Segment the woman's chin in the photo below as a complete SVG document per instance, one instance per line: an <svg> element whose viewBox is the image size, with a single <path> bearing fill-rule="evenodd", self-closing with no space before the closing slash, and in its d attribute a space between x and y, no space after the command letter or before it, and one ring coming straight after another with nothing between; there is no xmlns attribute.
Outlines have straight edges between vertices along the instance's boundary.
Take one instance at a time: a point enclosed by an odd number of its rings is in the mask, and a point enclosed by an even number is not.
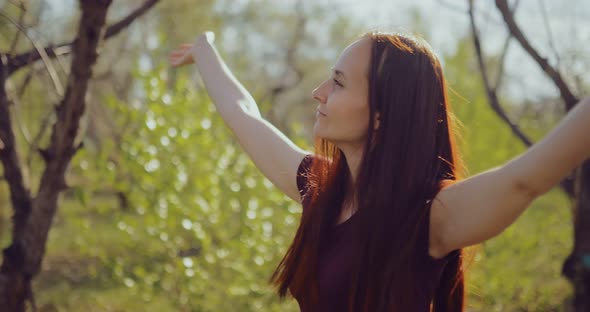
<svg viewBox="0 0 590 312"><path fill-rule="evenodd" d="M321 126L320 126L316 123L313 128L313 136L315 137L319 137L323 139L326 139L324 131L322 131Z"/></svg>
<svg viewBox="0 0 590 312"><path fill-rule="evenodd" d="M313 127L312 133L314 137L320 136L321 133L322 132L318 130L318 126L317 122L316 122Z"/></svg>

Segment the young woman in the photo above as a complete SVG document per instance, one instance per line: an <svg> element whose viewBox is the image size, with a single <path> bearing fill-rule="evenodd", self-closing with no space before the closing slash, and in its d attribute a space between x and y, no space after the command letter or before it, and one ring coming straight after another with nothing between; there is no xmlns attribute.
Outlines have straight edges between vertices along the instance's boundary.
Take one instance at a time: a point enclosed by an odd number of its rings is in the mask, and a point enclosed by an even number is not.
<svg viewBox="0 0 590 312"><path fill-rule="evenodd" d="M330 76L311 93L317 103L316 122L314 126L315 153L307 152L298 147L262 117L253 98L234 77L213 47L213 33L204 33L191 45L182 45L169 56L173 67L196 62L209 94L223 118L260 171L288 196L303 204L303 214L294 240L271 279L282 299L290 291L304 311L463 311L464 293L461 249L494 237L511 224L535 198L546 192L590 156L590 97L581 101L546 138L518 157L499 167L466 179L460 180L461 165L453 139L454 128L440 62L425 41L401 34L367 33L346 48L335 63Z"/></svg>

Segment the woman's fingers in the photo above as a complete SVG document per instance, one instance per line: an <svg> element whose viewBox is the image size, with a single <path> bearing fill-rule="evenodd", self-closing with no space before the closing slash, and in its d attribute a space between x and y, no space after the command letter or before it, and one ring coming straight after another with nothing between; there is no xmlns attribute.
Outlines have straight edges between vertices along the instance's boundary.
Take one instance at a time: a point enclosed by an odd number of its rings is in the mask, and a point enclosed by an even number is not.
<svg viewBox="0 0 590 312"><path fill-rule="evenodd" d="M170 63L174 65L180 65L192 63L192 61L185 57L175 57L170 59Z"/></svg>
<svg viewBox="0 0 590 312"><path fill-rule="evenodd" d="M191 52L193 44L183 43L185 44L181 44L176 48L170 52L169 57L169 61L172 66L179 66L194 63L195 61ZM208 31L201 34L197 39L197 41L204 40L211 43L215 40L215 36L212 32Z"/></svg>
<svg viewBox="0 0 590 312"><path fill-rule="evenodd" d="M187 53L185 52L183 52L175 53L174 52L170 54L170 57L180 57L184 55L185 54Z"/></svg>
<svg viewBox="0 0 590 312"><path fill-rule="evenodd" d="M181 55L186 53L190 50L190 46L187 48L183 48L174 50L169 54L172 55Z"/></svg>
<svg viewBox="0 0 590 312"><path fill-rule="evenodd" d="M179 66L181 65L194 63L194 61L191 52L190 54L190 50L192 46L191 44L182 44L174 50L169 54L169 62L174 66Z"/></svg>

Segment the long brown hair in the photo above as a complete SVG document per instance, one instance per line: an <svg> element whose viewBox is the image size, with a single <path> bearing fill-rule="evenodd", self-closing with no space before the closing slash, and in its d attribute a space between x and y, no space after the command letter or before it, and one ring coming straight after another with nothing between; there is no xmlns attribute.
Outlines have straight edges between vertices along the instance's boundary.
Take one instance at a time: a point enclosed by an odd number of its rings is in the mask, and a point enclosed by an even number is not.
<svg viewBox="0 0 590 312"><path fill-rule="evenodd" d="M363 155L354 187L358 204L358 251L355 255L349 299L349 311L410 311L421 285L416 266L421 255L428 254L427 240L423 241L420 233L428 233L430 202L447 182L460 180L463 168L455 143L455 121L449 105L445 83L440 62L425 41L412 36L370 32L362 37L371 39L372 49L368 75L370 116L380 113L379 129L368 131ZM279 297L284 298L288 290L296 297L303 299L302 305L311 310L318 305L317 266L321 240L337 219L351 177L345 156L332 142L315 137L315 154L308 179L310 192L305 193L304 204L311 209L305 210L293 242L269 281L278 288ZM439 283L434 291L432 306L434 312L451 312L464 311L464 285L462 263L462 249L454 252L444 267ZM374 119L370 117L368 129L374 129Z"/></svg>

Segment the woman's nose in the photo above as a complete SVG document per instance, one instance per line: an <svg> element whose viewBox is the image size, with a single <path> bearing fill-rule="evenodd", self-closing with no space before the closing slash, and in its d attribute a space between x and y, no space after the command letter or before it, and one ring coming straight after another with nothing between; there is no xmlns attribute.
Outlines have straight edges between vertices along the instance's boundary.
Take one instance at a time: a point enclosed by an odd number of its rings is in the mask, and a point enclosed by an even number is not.
<svg viewBox="0 0 590 312"><path fill-rule="evenodd" d="M318 87L314 89L312 93L312 98L317 101L321 103L325 103L325 97L320 94L320 87Z"/></svg>

